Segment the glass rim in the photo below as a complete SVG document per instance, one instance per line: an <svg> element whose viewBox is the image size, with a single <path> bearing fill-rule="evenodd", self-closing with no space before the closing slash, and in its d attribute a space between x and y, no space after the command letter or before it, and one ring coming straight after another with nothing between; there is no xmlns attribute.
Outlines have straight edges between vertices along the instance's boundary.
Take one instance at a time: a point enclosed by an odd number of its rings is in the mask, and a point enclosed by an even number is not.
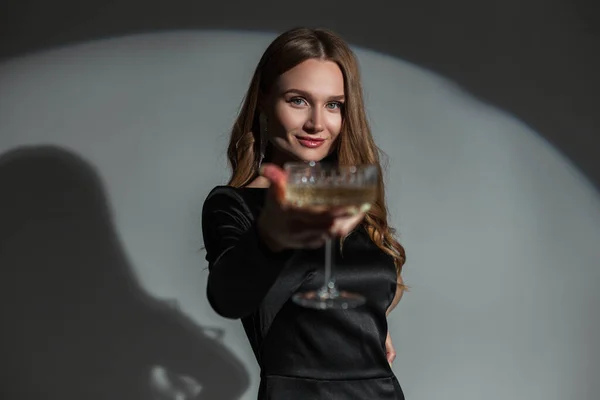
<svg viewBox="0 0 600 400"><path fill-rule="evenodd" d="M342 165L330 162L308 161L293 161L284 163L283 169L287 171L292 170L301 170L317 168L321 169L330 170L336 169L341 170L354 170L356 171L377 168L377 163L368 164Z"/></svg>

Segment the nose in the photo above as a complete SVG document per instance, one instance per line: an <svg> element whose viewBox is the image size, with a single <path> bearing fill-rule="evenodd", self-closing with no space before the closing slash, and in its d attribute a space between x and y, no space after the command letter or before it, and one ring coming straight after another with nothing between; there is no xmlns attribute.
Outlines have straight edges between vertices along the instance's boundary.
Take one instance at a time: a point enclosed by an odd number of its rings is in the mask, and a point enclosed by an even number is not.
<svg viewBox="0 0 600 400"><path fill-rule="evenodd" d="M311 111L308 119L305 124L305 129L307 133L312 133L316 134L324 130L324 125L322 112L319 108L315 107Z"/></svg>

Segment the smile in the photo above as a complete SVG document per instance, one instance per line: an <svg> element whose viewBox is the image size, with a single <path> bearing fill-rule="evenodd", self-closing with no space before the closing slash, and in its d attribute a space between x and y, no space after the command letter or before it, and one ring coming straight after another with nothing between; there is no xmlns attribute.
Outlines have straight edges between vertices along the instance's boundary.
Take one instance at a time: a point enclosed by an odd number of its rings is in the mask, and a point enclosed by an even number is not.
<svg viewBox="0 0 600 400"><path fill-rule="evenodd" d="M325 139L320 138L302 137L297 137L297 139L302 146L309 148L317 148L324 144L325 143Z"/></svg>

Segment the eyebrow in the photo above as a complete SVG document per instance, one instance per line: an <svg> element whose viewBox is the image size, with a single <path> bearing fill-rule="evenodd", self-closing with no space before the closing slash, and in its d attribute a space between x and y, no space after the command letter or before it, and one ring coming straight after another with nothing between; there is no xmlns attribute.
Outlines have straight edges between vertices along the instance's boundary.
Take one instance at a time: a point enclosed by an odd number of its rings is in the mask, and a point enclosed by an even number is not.
<svg viewBox="0 0 600 400"><path fill-rule="evenodd" d="M287 90L283 92L283 95L294 93L299 94L305 97L312 97L311 94L305 91L298 89L293 88ZM332 96L329 97L329 100L336 100L340 101L345 99L345 97L342 93L342 95L338 95Z"/></svg>

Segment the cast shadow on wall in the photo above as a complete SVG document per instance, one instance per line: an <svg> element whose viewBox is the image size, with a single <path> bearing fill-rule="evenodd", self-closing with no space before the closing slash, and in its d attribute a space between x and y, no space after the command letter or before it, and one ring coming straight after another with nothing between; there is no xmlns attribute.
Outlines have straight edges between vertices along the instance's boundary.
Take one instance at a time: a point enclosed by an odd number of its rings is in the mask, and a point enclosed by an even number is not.
<svg viewBox="0 0 600 400"><path fill-rule="evenodd" d="M107 399L148 400L161 399L238 399L249 386L249 375L241 363L220 341L169 303L155 299L140 287L117 236L101 180L92 166L73 152L53 146L16 148L0 156L0 308L2 371L0 382L0 397L4 399L94 400Z"/></svg>

